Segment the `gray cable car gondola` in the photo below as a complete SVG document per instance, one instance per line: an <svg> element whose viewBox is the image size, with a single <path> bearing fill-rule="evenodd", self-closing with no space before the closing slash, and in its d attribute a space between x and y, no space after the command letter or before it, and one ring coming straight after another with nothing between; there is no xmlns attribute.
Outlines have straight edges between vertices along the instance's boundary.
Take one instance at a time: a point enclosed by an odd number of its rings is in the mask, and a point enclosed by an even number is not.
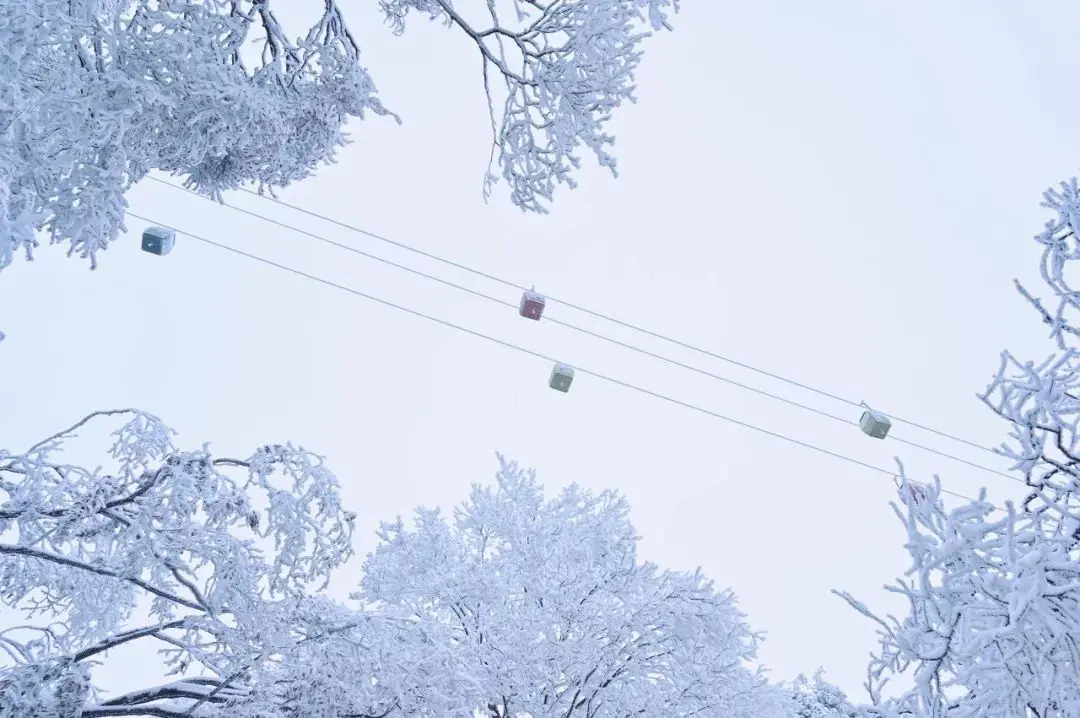
<svg viewBox="0 0 1080 718"><path fill-rule="evenodd" d="M175 244L175 231L167 228L153 226L145 229L142 236L142 243L141 247L143 251L160 256L167 255L173 248Z"/></svg>
<svg viewBox="0 0 1080 718"><path fill-rule="evenodd" d="M859 421L860 427L864 433L873 438L880 439L885 439L891 427L891 422L887 416L873 410L863 402L865 409Z"/></svg>
<svg viewBox="0 0 1080 718"><path fill-rule="evenodd" d="M574 370L570 367L564 364L556 363L550 376L549 385L551 388L564 393L568 392L574 377Z"/></svg>

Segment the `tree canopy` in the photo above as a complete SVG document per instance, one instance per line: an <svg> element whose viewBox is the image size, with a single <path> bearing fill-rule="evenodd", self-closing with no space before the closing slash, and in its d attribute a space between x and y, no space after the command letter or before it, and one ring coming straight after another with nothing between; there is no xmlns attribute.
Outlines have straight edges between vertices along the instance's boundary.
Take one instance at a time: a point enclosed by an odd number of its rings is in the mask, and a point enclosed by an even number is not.
<svg viewBox="0 0 1080 718"><path fill-rule="evenodd" d="M296 41L274 14L270 0L16 0L0 3L0 247L0 271L20 252L32 257L39 232L91 262L123 231L127 190L154 169L184 177L187 187L214 198L248 183L271 191L311 176L346 143L345 124L372 114L397 118L379 99L371 73L360 64L360 47L335 0L324 0L321 18ZM545 212L558 184L573 185L582 149L591 152L603 167L616 170L607 123L616 107L634 98L634 72L642 58L642 42L652 31L666 28L679 0L511 0L504 5L496 0L465 9L447 0L385 0L380 6L396 33L403 32L410 12L440 20L477 47L490 111L493 147L484 193L500 178L508 183L510 200L524 211Z"/></svg>
<svg viewBox="0 0 1080 718"><path fill-rule="evenodd" d="M1071 287L1070 270L1080 257L1080 183L1075 179L1045 193L1043 205L1055 214L1035 238L1042 249L1039 272L1053 298L1046 303L1017 281L1015 286L1034 311L1034 317L1049 327L1056 349L1041 362L1020 359L1007 350L981 400L1010 426L1009 439L999 450L1024 477L1027 488L1020 502L1008 501L999 509L987 499L985 488L977 501L948 508L942 503L940 479L921 492L902 492L903 501L893 507L903 526L912 563L907 576L889 589L907 598L911 610L904 618L880 617L850 595L841 594L857 609L880 625L881 648L869 667L868 689L885 716L925 716L929 718L1065 718L1080 714L1080 448L1077 443L1080 412L1080 330L1075 323L1080 297ZM890 679L910 670L915 685L890 700L883 699L883 689Z"/></svg>
<svg viewBox="0 0 1080 718"><path fill-rule="evenodd" d="M163 422L142 411L100 411L19 453L0 452L0 606L23 615L24 621L0 631L0 718L102 718L121 715L166 718L353 718L383 716L487 716L491 718L613 718L636 714L710 718L795 717L791 693L750 667L759 641L728 591L717 590L701 573L671 572L639 559L626 501L614 492L594 494L574 484L548 499L533 473L501 458L494 486L477 485L449 519L436 509L418 509L410 526L400 519L380 526L377 546L363 564L362 583L347 601L333 600L324 590L333 573L350 559L355 516L342 506L338 481L320 456L290 444L265 445L244 458L217 456L208 447L181 451ZM118 646L139 643L161 647L164 681L116 694L104 693L97 677ZM59 453L79 430L107 420L122 420L102 468L93 471L60 461Z"/></svg>

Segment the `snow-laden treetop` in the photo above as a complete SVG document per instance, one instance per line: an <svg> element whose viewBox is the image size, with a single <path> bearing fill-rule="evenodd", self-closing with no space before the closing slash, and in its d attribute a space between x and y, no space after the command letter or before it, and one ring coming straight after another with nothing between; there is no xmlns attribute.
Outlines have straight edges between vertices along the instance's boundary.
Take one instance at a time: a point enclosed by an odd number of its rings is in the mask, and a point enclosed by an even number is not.
<svg viewBox="0 0 1080 718"><path fill-rule="evenodd" d="M345 123L369 114L397 117L380 103L371 75L360 63L360 48L335 0L323 0L320 20L296 41L277 19L268 0L6 0L0 4L0 271L20 252L35 248L37 230L91 261L123 230L126 191L153 169L183 175L189 187L214 198L249 182L271 190L310 176L346 142ZM642 57L642 41L654 30L665 28L679 0L521 0L478 2L470 9L446 0L382 0L381 7L396 33L403 32L410 12L441 20L478 48L491 114L493 150L484 192L500 177L508 183L511 200L524 211L544 212L558 184L571 185L583 148L615 172L606 125L616 107L634 98L634 72Z"/></svg>
<svg viewBox="0 0 1080 718"><path fill-rule="evenodd" d="M318 456L290 444L263 446L244 459L215 456L209 449L179 450L167 426L143 411L99 412L19 453L0 452L0 606L25 617L0 635L0 718L104 718L117 715L168 718L351 718L365 717L618 718L634 715L710 718L793 717L789 694L749 667L759 642L730 594L700 574L664 570L637 557L637 539L625 500L615 492L592 493L574 484L548 498L533 473L503 459L493 486L477 486L452 515L418 508L410 525L400 519L380 526L377 547L362 566L362 581L348 602L333 601L319 590L350 555L354 515L342 508L338 481ZM135 643L162 649L163 682L108 695L99 689L100 662L115 660L112 648ZM122 419L103 469L90 470L62 461L62 446L89 423Z"/></svg>

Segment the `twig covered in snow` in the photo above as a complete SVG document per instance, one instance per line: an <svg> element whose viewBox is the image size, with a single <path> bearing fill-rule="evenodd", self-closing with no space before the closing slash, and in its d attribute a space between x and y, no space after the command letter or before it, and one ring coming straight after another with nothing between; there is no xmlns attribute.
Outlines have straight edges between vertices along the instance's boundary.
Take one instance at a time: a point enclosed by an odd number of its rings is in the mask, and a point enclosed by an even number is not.
<svg viewBox="0 0 1080 718"><path fill-rule="evenodd" d="M41 231L95 266L99 255L125 229L126 191L154 169L183 176L187 187L215 199L250 182L270 192L313 175L347 143L346 122L373 114L400 119L379 101L371 74L360 63L360 48L335 0L323 0L321 15L307 33L294 41L266 0L8 0L0 6L0 272L21 252L31 258ZM483 23L449 0L382 0L381 8L398 34L409 11L441 18L479 48L494 140L484 187L485 197L498 176L491 166L496 163L509 184L511 201L523 210L542 212L559 184L573 185L582 147L593 153L602 166L615 170L607 124L617 106L634 99L634 73L642 58L642 41L653 31L667 27L678 0L510 0L514 23L503 22L497 0L477 4Z"/></svg>
<svg viewBox="0 0 1080 718"><path fill-rule="evenodd" d="M1017 288L1049 328L1058 350L1042 362L1023 361L1004 351L999 369L980 399L1011 426L1010 441L999 449L1025 476L1028 489L1020 505L1007 501L1005 515L996 514L982 493L977 501L946 510L937 482L919 502L909 492L896 512L905 528L912 564L906 576L889 589L907 598L910 612L903 618L879 617L849 594L841 594L853 607L880 625L881 649L871 662L867 687L883 716L925 716L929 718L1065 718L1080 714L1080 447L1077 440L1080 417L1080 352L1075 342L1080 333L1073 323L1080 296L1071 286L1068 269L1080 259L1080 183L1074 180L1046 193L1045 203L1056 215L1036 238L1042 247L1041 276L1055 297L1052 310L1017 281ZM882 689L891 677L912 669L915 686L893 700L882 700Z"/></svg>

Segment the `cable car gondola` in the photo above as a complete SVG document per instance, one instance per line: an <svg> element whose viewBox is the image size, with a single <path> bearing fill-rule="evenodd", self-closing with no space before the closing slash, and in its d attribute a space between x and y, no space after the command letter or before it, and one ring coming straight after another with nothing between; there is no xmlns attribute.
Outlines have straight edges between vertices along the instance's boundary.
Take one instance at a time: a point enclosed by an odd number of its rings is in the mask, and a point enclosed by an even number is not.
<svg viewBox="0 0 1080 718"><path fill-rule="evenodd" d="M553 389L566 394L569 390L574 377L574 370L566 364L556 363L552 370L549 381L549 386Z"/></svg>

